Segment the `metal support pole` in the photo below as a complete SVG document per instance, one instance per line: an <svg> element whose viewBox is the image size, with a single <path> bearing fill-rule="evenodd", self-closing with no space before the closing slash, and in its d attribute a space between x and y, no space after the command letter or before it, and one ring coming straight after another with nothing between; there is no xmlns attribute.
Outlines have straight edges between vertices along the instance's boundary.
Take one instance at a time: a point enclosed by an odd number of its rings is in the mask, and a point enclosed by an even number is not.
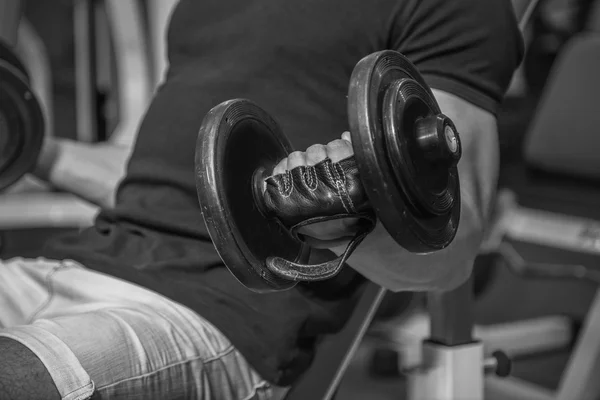
<svg viewBox="0 0 600 400"><path fill-rule="evenodd" d="M430 336L429 341L438 344L449 346L454 346L467 344L473 341L472 333L474 326L474 304L472 296L472 279L470 279L459 287L451 291L445 292L432 292L428 294L427 299L428 308L431 320Z"/></svg>
<svg viewBox="0 0 600 400"><path fill-rule="evenodd" d="M422 361L421 365L409 371L407 392L409 400L483 400L484 356L483 343L473 340L472 334L474 325L474 308L472 296L472 282L470 278L466 283L454 290L447 292L428 293L428 308L431 320L429 338L422 343Z"/></svg>
<svg viewBox="0 0 600 400"><path fill-rule="evenodd" d="M23 9L24 9L24 0L0 0L0 40L9 47L13 47L16 45L18 28Z"/></svg>
<svg viewBox="0 0 600 400"><path fill-rule="evenodd" d="M74 28L76 83L77 139L84 142L96 142L98 138L97 93L96 50L96 42L95 37L96 31L95 0L76 0L74 4Z"/></svg>

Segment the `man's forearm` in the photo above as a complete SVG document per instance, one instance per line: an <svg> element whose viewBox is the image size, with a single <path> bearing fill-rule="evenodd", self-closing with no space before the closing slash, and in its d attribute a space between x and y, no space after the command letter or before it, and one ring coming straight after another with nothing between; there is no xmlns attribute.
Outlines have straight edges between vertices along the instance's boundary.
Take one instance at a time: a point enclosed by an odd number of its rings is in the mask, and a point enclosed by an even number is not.
<svg viewBox="0 0 600 400"><path fill-rule="evenodd" d="M101 207L108 208L113 206L117 186L124 175L126 164L131 150L130 146L119 146L111 144L91 144L62 139L48 137L45 141L34 175L48 182L57 189L72 193Z"/></svg>
<svg viewBox="0 0 600 400"><path fill-rule="evenodd" d="M454 240L446 249L425 255L410 253L399 246L388 234L380 222L372 234L367 237L350 258L348 264L373 281L393 291L447 290L456 287L465 281L471 273L472 265L481 244L494 200L499 166L499 150L495 118L490 114L446 93L436 92L436 96L444 113L454 121L461 135L463 155L459 165L459 172L461 187L461 217L458 231ZM339 254L343 249L337 248L333 250Z"/></svg>

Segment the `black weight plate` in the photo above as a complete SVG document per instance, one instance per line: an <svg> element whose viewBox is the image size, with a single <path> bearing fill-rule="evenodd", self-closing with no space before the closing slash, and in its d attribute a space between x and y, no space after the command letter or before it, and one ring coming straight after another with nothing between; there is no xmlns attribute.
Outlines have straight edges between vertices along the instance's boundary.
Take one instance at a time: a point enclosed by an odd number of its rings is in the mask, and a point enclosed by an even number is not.
<svg viewBox="0 0 600 400"><path fill-rule="evenodd" d="M295 239L276 220L265 217L255 200L253 178L255 172L261 168L271 172L275 165L293 151L291 144L281 131L277 123L262 109L248 100L237 99L224 102L213 108L204 118L198 136L195 160L197 191L203 217L218 254L231 272L243 285L256 292L269 292L293 287L296 283L278 277L268 270L264 261L271 256L278 256L293 261L305 263L308 258L308 247Z"/></svg>
<svg viewBox="0 0 600 400"><path fill-rule="evenodd" d="M423 243L427 243L432 249L444 248L452 241L455 235L460 211L460 189L456 165L443 162L434 162L427 158L426 152L419 146L417 138L417 122L422 118L433 115L430 111L438 107L434 100L422 86L410 79L401 79L391 84L384 97L383 110L384 131L388 160L405 197L409 201L416 218L413 232ZM456 149L460 155L460 143L456 134ZM446 129L450 128L454 132L454 127L445 125Z"/></svg>
<svg viewBox="0 0 600 400"><path fill-rule="evenodd" d="M420 210L422 214L432 214L439 215L446 214L453 205L456 182L453 178L454 167L449 170L448 164L441 162L433 162L421 147L416 134L418 122L431 115L431 110L437 106L423 87L411 79L401 79L392 83L386 92L382 106L386 147L388 157L397 181L402 187L405 194L413 206ZM438 130L428 132L430 137L433 133L438 137Z"/></svg>
<svg viewBox="0 0 600 400"><path fill-rule="evenodd" d="M9 167L17 156L18 154L18 150L22 145L19 135L11 135L10 132L16 130L12 127L18 126L19 121L14 119L14 113L11 113L13 117L10 122L2 109L0 109L0 172Z"/></svg>
<svg viewBox="0 0 600 400"><path fill-rule="evenodd" d="M348 116L354 151L362 183L378 218L395 241L407 250L418 253L438 250L447 246L455 237L460 215L460 192L456 167L447 168L445 177L436 172L436 180L433 185L423 176L419 176L419 157L410 155L410 159L399 160L394 158L406 151L405 147L399 152L400 143L409 144L404 137L396 140L394 144L398 146L394 149L389 140L389 127L399 122L391 119L402 117L385 111L386 105L384 101L392 86L400 80L413 80L422 90L416 97L422 98L417 107L406 107L410 115L405 115L401 127L395 134L404 136L416 134L405 130L407 120L440 113L439 106L432 92L416 68L400 53L393 51L381 51L365 57L356 65L351 78L348 95ZM452 202L448 212L440 216L428 211L428 196L439 190L451 192ZM417 150L409 145L408 154ZM447 179L448 189L444 186ZM394 98L397 102L403 98ZM408 180L406 174L412 174ZM430 174L431 170L422 174Z"/></svg>
<svg viewBox="0 0 600 400"><path fill-rule="evenodd" d="M38 102L30 88L26 74L19 67L0 59L0 147L0 191L5 189L14 183L24 175L35 167L44 138L44 121L42 111Z"/></svg>

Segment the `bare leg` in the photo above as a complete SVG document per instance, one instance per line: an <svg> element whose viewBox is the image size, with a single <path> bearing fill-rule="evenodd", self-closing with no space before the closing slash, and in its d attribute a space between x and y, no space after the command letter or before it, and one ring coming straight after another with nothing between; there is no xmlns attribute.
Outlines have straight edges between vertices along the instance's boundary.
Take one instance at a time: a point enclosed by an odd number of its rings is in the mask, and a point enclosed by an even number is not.
<svg viewBox="0 0 600 400"><path fill-rule="evenodd" d="M0 399L7 400L20 400L24 399L33 400L51 400L60 399L61 397L52 380L50 375L42 363L33 352L18 342L8 338L0 337Z"/></svg>
<svg viewBox="0 0 600 400"><path fill-rule="evenodd" d="M14 47L17 40L17 31L24 3L24 0L0 0L0 40L10 47Z"/></svg>

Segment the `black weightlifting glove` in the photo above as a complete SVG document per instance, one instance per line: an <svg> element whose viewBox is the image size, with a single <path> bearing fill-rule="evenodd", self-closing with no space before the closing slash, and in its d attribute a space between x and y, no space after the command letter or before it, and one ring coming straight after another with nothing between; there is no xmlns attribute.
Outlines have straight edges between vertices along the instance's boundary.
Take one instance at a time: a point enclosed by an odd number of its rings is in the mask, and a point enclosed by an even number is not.
<svg viewBox="0 0 600 400"><path fill-rule="evenodd" d="M376 217L368 202L366 194L360 182L358 171L353 155L334 164L329 157L313 166L299 166L283 173L271 176L265 180L266 188L264 195L265 205L269 213L274 217L299 240L306 241L306 237L298 232L300 228L317 223L339 219L354 218L357 222L348 238L350 242L342 255L334 260L312 267L330 271L335 274L357 246L375 227ZM268 260L268 267L291 278L296 278L304 266L276 258Z"/></svg>
<svg viewBox="0 0 600 400"><path fill-rule="evenodd" d="M265 203L268 210L299 240L304 240L303 236L297 233L299 229L311 224L337 219L350 218L358 219L357 231L363 230L367 227L372 230L375 220L374 214L368 203L368 199L359 179L358 171L353 155L336 163L327 158L313 166L300 166L281 174L271 176L266 179Z"/></svg>

